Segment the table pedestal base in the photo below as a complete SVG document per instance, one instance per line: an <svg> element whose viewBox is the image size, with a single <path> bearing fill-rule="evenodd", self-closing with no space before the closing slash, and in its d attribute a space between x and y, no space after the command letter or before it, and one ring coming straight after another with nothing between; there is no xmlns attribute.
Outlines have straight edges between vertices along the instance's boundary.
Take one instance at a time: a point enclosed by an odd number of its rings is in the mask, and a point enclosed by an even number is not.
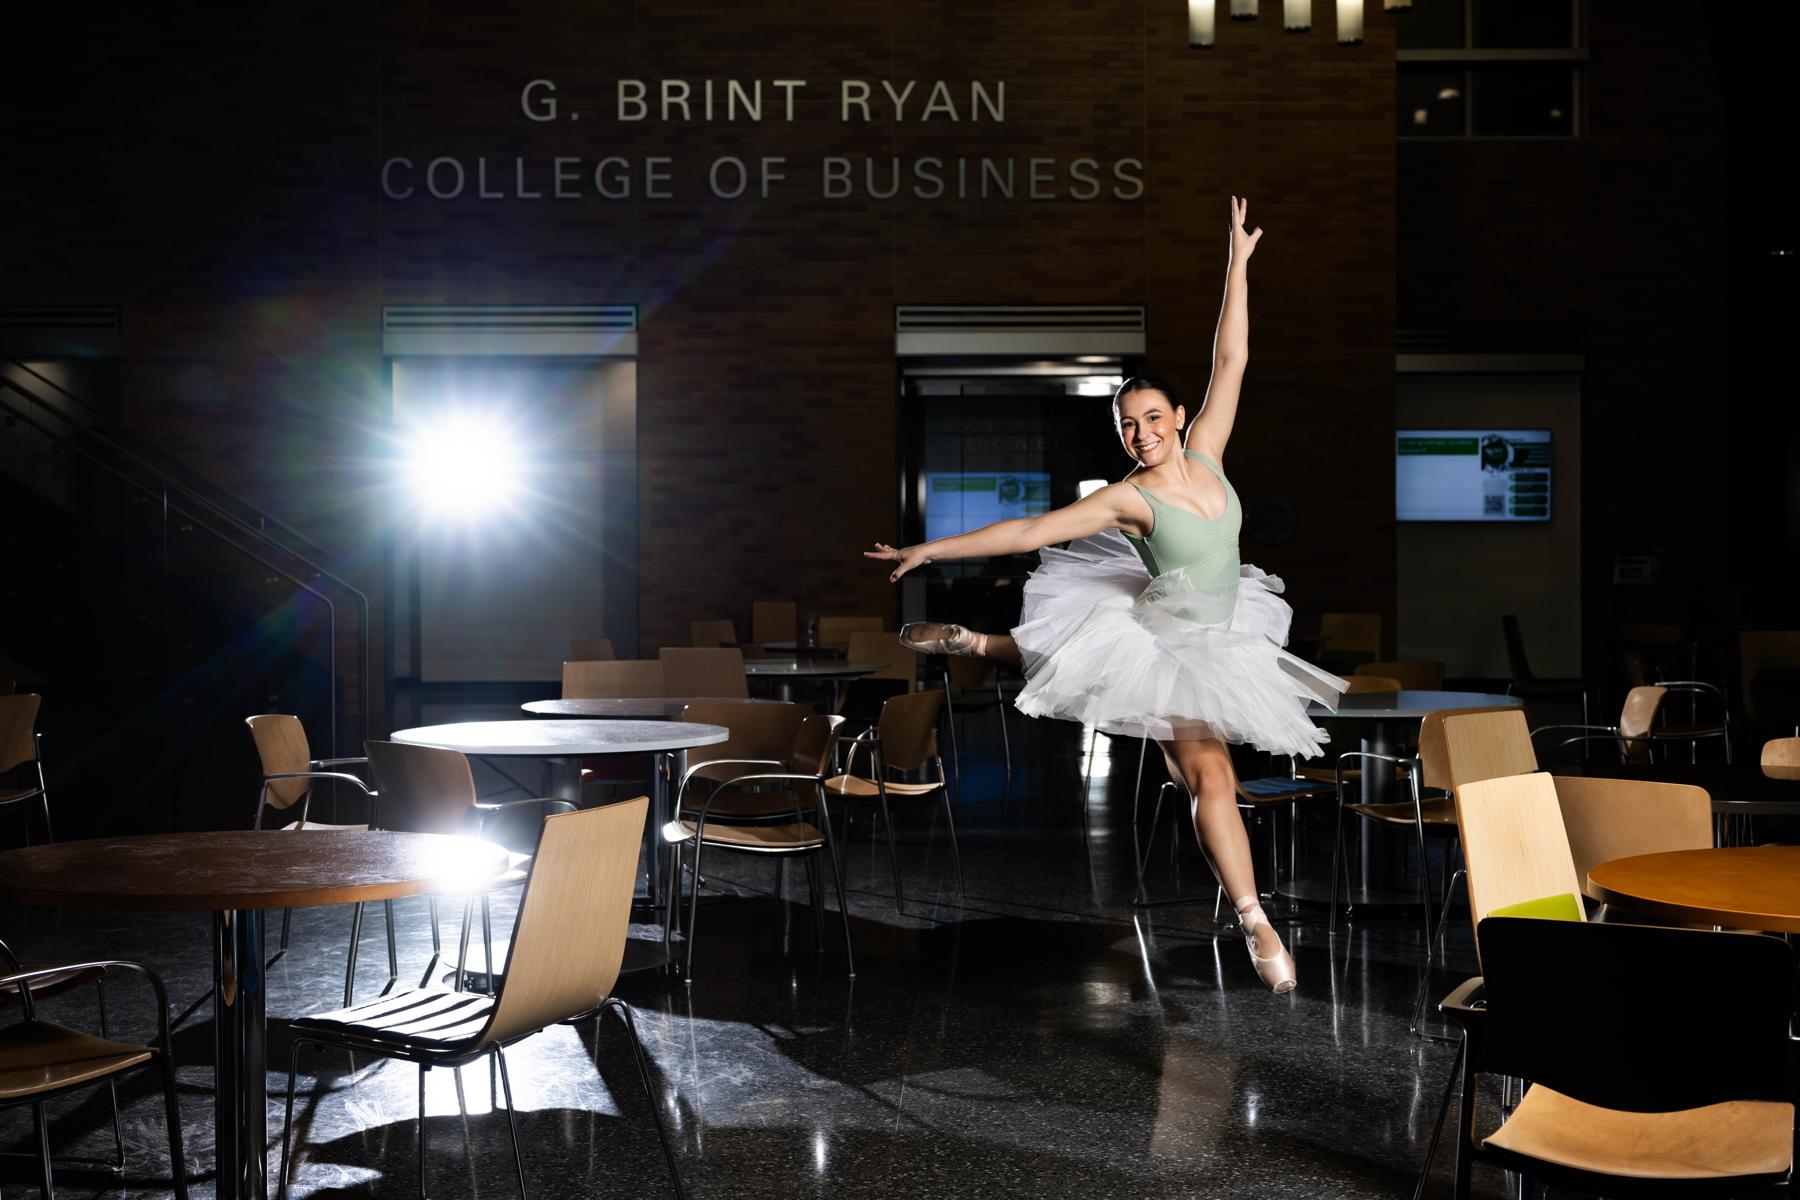
<svg viewBox="0 0 1800 1200"><path fill-rule="evenodd" d="M259 909L216 910L213 918L215 1110L217 1175L216 1194L219 1200L267 1200L266 1142L267 1134L264 942L264 912Z"/></svg>

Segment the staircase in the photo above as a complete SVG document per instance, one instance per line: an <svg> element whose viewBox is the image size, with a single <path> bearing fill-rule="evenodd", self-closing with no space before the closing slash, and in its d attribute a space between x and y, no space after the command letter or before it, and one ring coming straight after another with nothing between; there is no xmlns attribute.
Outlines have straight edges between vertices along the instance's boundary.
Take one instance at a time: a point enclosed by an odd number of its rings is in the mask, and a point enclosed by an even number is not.
<svg viewBox="0 0 1800 1200"><path fill-rule="evenodd" d="M109 427L109 417L29 363L0 360L0 510L10 535L0 579L0 675L17 675L19 690L43 692L44 758L60 837L247 826L255 802L258 767L243 717L263 711L295 712L305 721L316 757L359 754L371 714L370 607L366 594L324 565L327 552L275 516ZM0 845L18 844L19 834L0 827Z"/></svg>

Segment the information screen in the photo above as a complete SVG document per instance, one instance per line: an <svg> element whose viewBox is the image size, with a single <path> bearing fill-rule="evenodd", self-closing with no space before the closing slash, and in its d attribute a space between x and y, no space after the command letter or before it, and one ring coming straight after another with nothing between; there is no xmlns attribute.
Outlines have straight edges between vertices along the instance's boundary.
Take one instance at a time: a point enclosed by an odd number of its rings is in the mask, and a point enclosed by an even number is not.
<svg viewBox="0 0 1800 1200"><path fill-rule="evenodd" d="M1549 521L1552 491L1552 443L1550 430L1399 430L1396 438L1396 517L1402 521Z"/></svg>
<svg viewBox="0 0 1800 1200"><path fill-rule="evenodd" d="M956 535L1002 520L1040 515L1050 511L1051 486L1049 473L1027 472L994 473L928 472L926 476L925 515L925 537L930 540Z"/></svg>

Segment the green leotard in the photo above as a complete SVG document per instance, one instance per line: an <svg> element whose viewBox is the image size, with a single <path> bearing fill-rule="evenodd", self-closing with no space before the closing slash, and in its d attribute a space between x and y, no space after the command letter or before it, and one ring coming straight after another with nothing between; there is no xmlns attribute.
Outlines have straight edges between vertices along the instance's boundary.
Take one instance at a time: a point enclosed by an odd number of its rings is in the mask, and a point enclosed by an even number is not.
<svg viewBox="0 0 1800 1200"><path fill-rule="evenodd" d="M1153 578L1181 569L1191 590L1216 596L1215 602L1202 604L1192 615L1203 622L1230 618L1240 572L1238 538L1242 521L1239 497L1219 466L1204 455L1188 450L1186 456L1207 466L1223 484L1228 502L1223 513L1215 520L1170 504L1140 485L1133 484L1153 510L1154 522L1148 538L1124 533Z"/></svg>

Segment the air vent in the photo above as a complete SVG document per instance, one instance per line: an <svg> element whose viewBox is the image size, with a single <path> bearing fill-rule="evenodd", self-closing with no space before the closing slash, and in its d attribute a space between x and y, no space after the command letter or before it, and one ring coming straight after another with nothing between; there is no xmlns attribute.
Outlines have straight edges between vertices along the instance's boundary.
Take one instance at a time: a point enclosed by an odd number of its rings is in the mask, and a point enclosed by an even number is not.
<svg viewBox="0 0 1800 1200"><path fill-rule="evenodd" d="M423 306L404 305L383 307L383 353L390 357L459 356L635 356L637 352L637 310L635 305L513 305Z"/></svg>
<svg viewBox="0 0 1800 1200"><path fill-rule="evenodd" d="M1142 355L1145 351L1146 312L1142 306L1041 306L903 305L896 308L896 347L901 356L944 355Z"/></svg>
<svg viewBox="0 0 1800 1200"><path fill-rule="evenodd" d="M1405 373L1442 372L1563 372L1583 370L1585 359L1585 336L1582 330L1565 327L1496 326L1464 328L1398 329L1395 339L1398 372Z"/></svg>
<svg viewBox="0 0 1800 1200"><path fill-rule="evenodd" d="M119 353L120 309L116 306L92 305L0 306L0 352L9 357L26 359L39 358L113 357Z"/></svg>

